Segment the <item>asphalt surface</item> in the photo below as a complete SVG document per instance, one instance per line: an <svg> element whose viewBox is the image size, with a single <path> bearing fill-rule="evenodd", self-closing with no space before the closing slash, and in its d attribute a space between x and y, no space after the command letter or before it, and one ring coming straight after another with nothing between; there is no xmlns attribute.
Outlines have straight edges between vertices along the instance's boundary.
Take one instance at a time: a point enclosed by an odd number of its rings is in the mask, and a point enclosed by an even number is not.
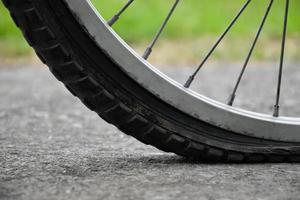
<svg viewBox="0 0 300 200"><path fill-rule="evenodd" d="M216 164L194 163L172 154L163 153L151 147L144 145L125 135L112 126L107 124L95 114L89 111L58 82L51 75L46 68L33 68L0 69L0 199L26 199L30 200L55 199L135 199L144 199L213 200L246 199L295 200L300 199L300 164ZM260 71L256 67L250 70L242 85L246 91L240 90L236 105L266 112L270 112L274 98L274 90L265 91L267 85L275 82L275 72L271 66L266 66ZM227 97L233 83L225 79L225 75L236 74L238 68L232 67L213 67L209 70L204 70L201 80L192 86L208 95L221 100ZM289 86L285 86L285 90L288 95L283 101L286 109L285 113L294 114L300 113L299 109L295 107L296 98L300 96L298 91ZM185 68L178 70L165 68L163 71L182 82L191 69ZM295 78L288 82L295 86L300 76L297 67L290 67L287 73ZM218 86L216 90L212 90L211 84ZM262 101L257 100L260 95L264 96Z"/></svg>

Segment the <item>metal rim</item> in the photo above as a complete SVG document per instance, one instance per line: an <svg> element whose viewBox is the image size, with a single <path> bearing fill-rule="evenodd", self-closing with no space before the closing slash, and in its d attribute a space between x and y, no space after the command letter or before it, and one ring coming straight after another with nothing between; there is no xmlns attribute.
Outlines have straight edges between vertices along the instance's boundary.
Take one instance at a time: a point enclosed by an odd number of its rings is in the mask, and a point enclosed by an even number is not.
<svg viewBox="0 0 300 200"><path fill-rule="evenodd" d="M240 134L266 139L289 142L300 142L300 135L297 134L300 127L300 118L279 117L275 117L263 114L253 112L230 106L216 101L199 94L183 86L162 73L154 67L142 57L138 55L122 40L99 14L90 1L86 0L64 0L79 22L83 26L91 37L97 44L100 48L108 54L118 66L139 84L162 100L191 116L215 126Z"/></svg>

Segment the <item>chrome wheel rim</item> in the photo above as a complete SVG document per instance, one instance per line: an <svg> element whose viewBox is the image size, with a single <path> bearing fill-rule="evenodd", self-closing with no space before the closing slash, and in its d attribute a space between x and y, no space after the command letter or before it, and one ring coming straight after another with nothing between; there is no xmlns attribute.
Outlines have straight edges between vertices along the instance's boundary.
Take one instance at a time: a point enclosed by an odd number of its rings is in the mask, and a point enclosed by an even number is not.
<svg viewBox="0 0 300 200"><path fill-rule="evenodd" d="M200 120L210 124L236 133L259 138L289 142L300 142L300 136L298 133L300 126L300 118L280 117L276 117L249 111L227 105L204 96L197 93L192 90L185 87L162 73L153 66L137 53L119 37L93 6L91 2L86 0L65 0L65 2L81 25L85 28L90 36L105 53L126 73L139 84L162 100L189 115Z"/></svg>

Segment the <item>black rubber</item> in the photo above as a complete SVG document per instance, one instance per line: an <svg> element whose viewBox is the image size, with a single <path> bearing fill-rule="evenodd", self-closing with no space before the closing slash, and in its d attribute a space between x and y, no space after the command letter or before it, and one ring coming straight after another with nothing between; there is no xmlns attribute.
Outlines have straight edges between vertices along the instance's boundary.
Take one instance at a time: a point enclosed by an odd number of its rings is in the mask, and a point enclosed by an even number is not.
<svg viewBox="0 0 300 200"><path fill-rule="evenodd" d="M113 124L125 133L134 137L146 144L150 144L166 152L173 152L179 155L211 162L300 162L300 144L266 140L246 136L227 131L198 120L184 113L164 102L143 88L123 72L95 43L69 10L63 0L2 0L17 25L22 31L27 41L34 49L40 58L50 69L57 79L64 83L71 93L79 98L87 107L96 112L106 121Z"/></svg>

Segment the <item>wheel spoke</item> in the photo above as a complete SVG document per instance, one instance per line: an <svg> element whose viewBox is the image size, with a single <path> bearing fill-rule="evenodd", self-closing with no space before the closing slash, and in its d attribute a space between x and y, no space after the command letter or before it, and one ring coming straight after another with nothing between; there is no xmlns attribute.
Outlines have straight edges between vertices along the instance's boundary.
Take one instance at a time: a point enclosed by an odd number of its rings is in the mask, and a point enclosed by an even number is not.
<svg viewBox="0 0 300 200"><path fill-rule="evenodd" d="M235 85L232 93L229 98L228 105L232 106L234 102L236 95L237 90L239 86L245 71L248 65L250 59L252 55L258 40L260 36L264 26L267 18L272 7L274 0L271 0L265 13L262 21L259 28L255 38L253 42L249 52L247 56L244 64L240 73L237 81Z"/></svg>
<svg viewBox="0 0 300 200"><path fill-rule="evenodd" d="M160 28L155 36L153 40L147 48L144 53L142 57L146 60L148 59L152 52L152 50L160 36L165 28L167 24L174 12L180 0L175 0L175 2L172 7L167 16L163 22L162 26Z"/></svg>
<svg viewBox="0 0 300 200"><path fill-rule="evenodd" d="M289 0L286 0L286 4L284 20L283 32L281 49L280 62L278 77L277 89L276 100L274 108L274 111L273 115L274 117L278 117L279 116L280 104L279 106L280 101L281 87L282 81L282 77L284 60L285 48L286 40L287 26L288 22L289 4Z"/></svg>
<svg viewBox="0 0 300 200"><path fill-rule="evenodd" d="M116 14L107 22L109 26L111 26L115 24L123 13L127 10L127 9L134 1L135 0L129 0L121 9L121 10Z"/></svg>
<svg viewBox="0 0 300 200"><path fill-rule="evenodd" d="M227 104L231 106L233 105L235 100L237 91L239 87L245 73L247 67L252 56L265 24L273 5L274 0L270 0L266 12L265 12L262 20L250 49L248 53L245 61L240 72L232 92L229 97ZM229 24L221 35L217 40L193 73L184 84L184 88L189 88L195 79L195 78L199 72L208 60L225 37L233 27L249 5L252 0L246 0L245 2L236 15ZM274 111L273 116L278 118L280 109L280 97L281 91L282 79L285 51L286 39L288 19L289 9L289 0L286 0L283 31L281 49L280 62L278 76L277 86L276 101L274 107ZM178 5L180 0L175 0L170 10L167 15L162 24L159 28L152 41L148 46L142 56L146 61L150 56L154 47L162 34L175 11ZM135 0L128 0L126 4L109 20L107 22L108 26L113 26L119 19L122 14L127 10L134 1Z"/></svg>
<svg viewBox="0 0 300 200"><path fill-rule="evenodd" d="M204 59L193 74L190 76L184 85L184 87L189 88L193 81L194 81L195 77L199 72L200 70L204 65L215 50L223 39L231 29L236 22L247 7L251 1L252 0L247 0L245 4L242 7L238 13L234 18L229 25L225 30L221 36L219 37L217 41L213 46Z"/></svg>

